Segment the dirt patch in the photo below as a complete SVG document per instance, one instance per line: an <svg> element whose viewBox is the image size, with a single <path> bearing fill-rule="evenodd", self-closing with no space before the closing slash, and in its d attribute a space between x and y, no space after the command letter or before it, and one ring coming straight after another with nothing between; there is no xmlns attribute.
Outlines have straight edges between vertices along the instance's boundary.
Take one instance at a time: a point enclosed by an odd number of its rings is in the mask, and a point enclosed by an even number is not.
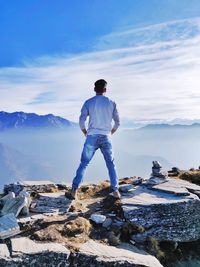
<svg viewBox="0 0 200 267"><path fill-rule="evenodd" d="M108 213L114 213L120 218L124 218L123 211L121 207L121 201L119 199L115 199L114 197L108 195L107 197L102 200L102 208L105 214Z"/></svg>
<svg viewBox="0 0 200 267"><path fill-rule="evenodd" d="M198 185L200 185L200 170L198 169L199 170L194 170L183 172L178 176L178 178L184 180L194 183Z"/></svg>
<svg viewBox="0 0 200 267"><path fill-rule="evenodd" d="M94 185L84 186L81 187L78 192L78 196L80 200L96 197L103 196L101 197L108 195L110 191L110 183L108 181L104 181L104 182Z"/></svg>
<svg viewBox="0 0 200 267"><path fill-rule="evenodd" d="M41 229L32 234L32 239L34 239L38 241L47 241L63 243L61 242L65 241L63 238L63 237L60 232L62 230L63 226L58 224L52 224L54 225L50 225L43 229Z"/></svg>
<svg viewBox="0 0 200 267"><path fill-rule="evenodd" d="M75 200L73 201L72 202L70 206L68 211L71 212L83 212L85 209L85 205L83 204L84 203L77 200Z"/></svg>
<svg viewBox="0 0 200 267"><path fill-rule="evenodd" d="M89 235L91 231L91 227L92 227L89 220L88 220L83 217L78 217L66 223L63 227L62 232L61 230L62 235L70 237L76 237L74 236L82 234L86 235Z"/></svg>
<svg viewBox="0 0 200 267"><path fill-rule="evenodd" d="M28 236L32 237L31 238L31 239L43 242L56 242L60 243L65 244L66 247L71 250L74 251L78 250L81 244L84 243L89 240L89 237L92 227L89 220L88 220L83 217L70 217L68 218L63 220L57 221L45 220L38 225L37 224L37 229L32 228L32 233L29 232Z"/></svg>
<svg viewBox="0 0 200 267"><path fill-rule="evenodd" d="M85 186L81 186L81 188L77 189L77 196L79 200L89 199L92 198L101 196L105 196L109 194L110 190L110 184L107 180L97 184L93 184ZM66 188L65 196L70 199L71 197L71 188L69 187Z"/></svg>

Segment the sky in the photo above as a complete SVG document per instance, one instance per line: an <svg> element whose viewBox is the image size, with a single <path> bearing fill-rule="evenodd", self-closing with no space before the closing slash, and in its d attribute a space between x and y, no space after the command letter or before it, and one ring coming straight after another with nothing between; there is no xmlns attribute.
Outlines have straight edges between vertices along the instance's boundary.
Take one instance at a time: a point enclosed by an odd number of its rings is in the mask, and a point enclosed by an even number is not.
<svg viewBox="0 0 200 267"><path fill-rule="evenodd" d="M200 75L200 0L72 0L42 0L15 0L6 1L0 0L0 110L9 112L20 111L42 114L52 113L77 122L81 107L85 100L93 96L94 81L102 78L108 81L107 96L116 101L122 122L153 121L162 121L178 119L200 119Z"/></svg>

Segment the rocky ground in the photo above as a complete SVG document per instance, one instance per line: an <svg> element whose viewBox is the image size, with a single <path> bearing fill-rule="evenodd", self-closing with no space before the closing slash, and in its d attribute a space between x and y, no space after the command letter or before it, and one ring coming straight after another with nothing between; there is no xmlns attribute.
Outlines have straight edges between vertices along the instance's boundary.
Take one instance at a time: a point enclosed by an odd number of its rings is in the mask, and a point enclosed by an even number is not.
<svg viewBox="0 0 200 267"><path fill-rule="evenodd" d="M200 186L184 180L177 179L183 172L176 174L172 172L167 180L153 185L146 180L136 177L129 177L120 179L120 189L122 196L121 201L109 196L109 182L105 181L96 185L82 186L79 190L77 200L70 200L70 188L45 182L37 185L33 182L23 183L16 188L11 185L5 188L5 192L14 191L24 189L30 193L31 199L29 207L31 213L25 216L20 213L17 219L17 224L5 239L3 230L0 246L0 266L89 266L129 266L170 266L170 259L176 260L184 257L184 244L192 244L200 239L200 202L199 198ZM1 233L1 220L6 216L4 212L0 218L0 235ZM5 205L0 211L9 211L10 206L5 209Z"/></svg>

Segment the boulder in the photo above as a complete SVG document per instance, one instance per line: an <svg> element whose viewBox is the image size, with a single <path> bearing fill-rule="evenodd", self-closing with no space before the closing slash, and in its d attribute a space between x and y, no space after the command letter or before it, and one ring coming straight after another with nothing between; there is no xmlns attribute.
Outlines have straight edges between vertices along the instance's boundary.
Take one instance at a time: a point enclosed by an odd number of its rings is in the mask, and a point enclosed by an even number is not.
<svg viewBox="0 0 200 267"><path fill-rule="evenodd" d="M122 208L125 218L129 221L137 225L144 227L145 231L139 234L133 235L132 239L137 242L143 242L148 237L153 237L158 240L161 241L185 242L200 239L200 200L197 195L192 192L200 190L200 186L188 182L173 178L169 178L167 182L149 187L144 184L137 186L133 192L130 192L123 196L121 200Z"/></svg>
<svg viewBox="0 0 200 267"><path fill-rule="evenodd" d="M20 233L20 229L15 216L11 213L12 214L7 214L1 217L0 218L0 239L5 239L13 236Z"/></svg>
<svg viewBox="0 0 200 267"><path fill-rule="evenodd" d="M18 216L24 207L27 207L27 203L28 203L27 197L21 196L20 195L15 198L10 199L6 201L1 211L1 215L5 215L11 213L13 213L15 216L16 217Z"/></svg>
<svg viewBox="0 0 200 267"><path fill-rule="evenodd" d="M4 196L0 199L0 201L2 204L3 206L6 202L7 201L11 199L15 198L15 193L14 192L10 192Z"/></svg>

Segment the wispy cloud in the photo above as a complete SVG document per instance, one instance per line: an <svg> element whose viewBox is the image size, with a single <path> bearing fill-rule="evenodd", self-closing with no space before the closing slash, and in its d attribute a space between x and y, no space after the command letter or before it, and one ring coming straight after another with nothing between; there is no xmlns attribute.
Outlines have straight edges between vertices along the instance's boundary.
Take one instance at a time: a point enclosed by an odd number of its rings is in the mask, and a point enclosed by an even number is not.
<svg viewBox="0 0 200 267"><path fill-rule="evenodd" d="M200 106L198 101L200 81L200 18L178 21L155 25L140 29L131 29L124 32L110 34L101 38L96 46L97 51L70 57L65 55L54 57L46 57L24 62L24 67L14 68L0 68L0 90L1 96L0 101L1 109L6 111L23 110L27 112L37 112L41 114L54 113L76 121L83 101L93 95L93 81L103 77L108 81L108 95L117 101L122 118L142 120L184 118L200 118Z"/></svg>

